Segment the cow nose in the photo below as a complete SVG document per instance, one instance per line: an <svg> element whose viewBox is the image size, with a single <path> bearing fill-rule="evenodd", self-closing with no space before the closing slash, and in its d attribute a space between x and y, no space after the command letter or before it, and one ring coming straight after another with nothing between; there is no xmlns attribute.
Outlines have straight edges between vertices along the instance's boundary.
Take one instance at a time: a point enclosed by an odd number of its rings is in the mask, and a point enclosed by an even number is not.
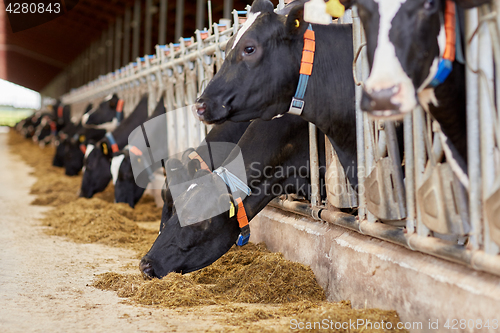
<svg viewBox="0 0 500 333"><path fill-rule="evenodd" d="M151 279L155 277L154 269L149 261L143 258L140 263L139 267L144 277L144 278Z"/></svg>
<svg viewBox="0 0 500 333"><path fill-rule="evenodd" d="M400 90L400 86L398 85L389 88L376 91L370 93L365 90L363 90L361 102L361 109L365 111L386 110L399 110L400 106L393 103L391 100Z"/></svg>
<svg viewBox="0 0 500 333"><path fill-rule="evenodd" d="M201 116L206 112L207 106L205 102L199 102L195 104L194 107L195 110L199 117L200 116Z"/></svg>

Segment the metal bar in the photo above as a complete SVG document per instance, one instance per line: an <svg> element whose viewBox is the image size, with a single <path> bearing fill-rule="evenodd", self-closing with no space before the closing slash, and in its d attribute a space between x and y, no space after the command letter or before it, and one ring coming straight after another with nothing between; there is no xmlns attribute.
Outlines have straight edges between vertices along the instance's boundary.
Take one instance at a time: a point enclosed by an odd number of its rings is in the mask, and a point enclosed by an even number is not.
<svg viewBox="0 0 500 333"><path fill-rule="evenodd" d="M387 142L388 154L392 162L395 175L396 179L394 179L394 187L396 194L398 197L400 216L406 216L405 197L404 188L402 183L403 177L401 167L401 160L399 152L398 143L395 128L394 121L385 121L385 131L387 135Z"/></svg>
<svg viewBox="0 0 500 333"><path fill-rule="evenodd" d="M467 131L468 159L469 189L469 210L471 225L471 230L469 240L470 246L474 249L478 249L482 247L482 231L481 174L480 151L480 144L478 100L478 76L467 65L466 70L467 117ZM466 40L469 40L478 25L478 13L477 9L473 9L465 11ZM474 70L478 68L478 41L475 37L470 43L466 45L466 58L468 62Z"/></svg>
<svg viewBox="0 0 500 333"><path fill-rule="evenodd" d="M492 43L487 25L483 24L478 32L478 39L479 69L484 74L479 77L479 118L480 134L481 173L483 181L482 186L482 202L484 203L492 192L495 178L495 165L494 158L495 152L494 125L491 119L495 119L494 114L494 107L491 103L494 99L494 75L492 47ZM491 254L498 254L498 247L491 240L489 236L489 226L483 204L483 225L484 251ZM480 15L483 16L489 13L487 6L480 6L479 11Z"/></svg>
<svg viewBox="0 0 500 333"><path fill-rule="evenodd" d="M151 10L152 4L152 0L146 0L145 5L145 24L144 45L144 54L148 55L152 53L151 45L152 23L152 14Z"/></svg>
<svg viewBox="0 0 500 333"><path fill-rule="evenodd" d="M364 186L366 174L364 144L364 128L363 113L360 107L360 102L362 94L362 86L355 86L355 93L356 123L357 149L357 162L358 168L357 172L358 180L358 186L357 190L358 194L358 214L361 220L366 218L366 205L365 188ZM355 54L362 43L361 40L362 28L356 7L354 5L352 12L353 26L353 49ZM358 79L361 79L362 74L362 66L356 66L356 75Z"/></svg>
<svg viewBox="0 0 500 333"><path fill-rule="evenodd" d="M140 0L136 0L134 4L134 8L133 29L133 33L132 54L132 59L136 59L139 55L139 48L140 30L141 18L140 20L141 14L141 4Z"/></svg>
<svg viewBox="0 0 500 333"><path fill-rule="evenodd" d="M119 79L105 84L93 90L89 90L81 92L77 92L71 93L62 97L65 101L64 103L69 104L80 102L88 99L103 92L112 90L121 85L134 81L151 74L158 70L157 66L152 67ZM169 69L173 69L177 66L184 64L187 61L195 61L198 56L198 53L190 53L174 59L164 64L159 65L161 70ZM227 40L218 44L213 44L203 49L203 54L214 55L218 48L224 48L227 43Z"/></svg>
<svg viewBox="0 0 500 333"><path fill-rule="evenodd" d="M429 237L419 236L415 233L406 235L403 229L382 223L372 223L365 220L359 221L355 216L341 212L324 209L316 208L304 203L285 200L281 200L276 198L269 205L283 209L287 211L314 218L318 218L328 223L347 228L360 233L399 245L411 250L421 252L450 261L468 266L474 269L497 275L500 275L500 256L492 255L488 254L483 251L471 250L464 246L458 246L434 237Z"/></svg>
<svg viewBox="0 0 500 333"><path fill-rule="evenodd" d="M424 111L419 105L413 112L413 135L415 139L414 142L414 172L416 191L423 184L426 161L426 149L424 135L427 135L425 131L425 122ZM429 230L422 221L419 206L417 206L417 213L416 230L419 236L425 236L429 235Z"/></svg>
<svg viewBox="0 0 500 333"><path fill-rule="evenodd" d="M310 169L311 191L311 205L316 206L321 205L320 187L319 166L318 141L317 134L317 130L315 125L309 122L309 138L310 160Z"/></svg>
<svg viewBox="0 0 500 333"><path fill-rule="evenodd" d="M184 1L182 0L177 0L176 3L176 12L175 33L175 41L178 41L181 37L183 33L184 25Z"/></svg>
<svg viewBox="0 0 500 333"><path fill-rule="evenodd" d="M124 19L123 43L123 55L122 66L128 64L130 60L130 38L131 16L131 10L129 6L127 6L125 10Z"/></svg>
<svg viewBox="0 0 500 333"><path fill-rule="evenodd" d="M168 0L160 0L159 19L159 31L158 44L161 45L166 45L167 21Z"/></svg>
<svg viewBox="0 0 500 333"><path fill-rule="evenodd" d="M405 115L404 124L404 143L405 165L405 177L406 199L407 216L406 221L406 228L408 233L410 234L415 232L416 207L415 184L415 167L413 147L413 128L412 113Z"/></svg>
<svg viewBox="0 0 500 333"><path fill-rule="evenodd" d="M121 67L121 56L122 52L121 47L122 43L122 19L121 17L117 17L116 22L115 36L114 55L114 64L113 69L117 69Z"/></svg>
<svg viewBox="0 0 500 333"><path fill-rule="evenodd" d="M227 19L231 19L231 14L233 7L233 0L224 0L223 13L223 18Z"/></svg>

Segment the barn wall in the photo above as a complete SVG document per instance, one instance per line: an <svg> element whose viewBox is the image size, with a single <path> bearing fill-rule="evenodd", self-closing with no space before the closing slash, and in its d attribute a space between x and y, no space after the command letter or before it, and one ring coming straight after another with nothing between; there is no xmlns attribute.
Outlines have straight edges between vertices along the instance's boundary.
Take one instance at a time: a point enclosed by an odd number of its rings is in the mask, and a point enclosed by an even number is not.
<svg viewBox="0 0 500 333"><path fill-rule="evenodd" d="M500 301L500 286L498 277L485 273L470 270L470 268L406 249L397 245L360 234L341 227L314 220L268 207L250 222L252 242L265 242L269 250L282 252L287 259L309 265L315 273L319 283L325 290L329 301L350 300L355 308L370 308L374 307L397 311L403 322L423 322L423 331L448 331L444 326L447 319L480 319L484 322L498 317L498 305ZM433 321L438 320L440 330L428 330L429 319ZM487 332L484 328L476 331Z"/></svg>

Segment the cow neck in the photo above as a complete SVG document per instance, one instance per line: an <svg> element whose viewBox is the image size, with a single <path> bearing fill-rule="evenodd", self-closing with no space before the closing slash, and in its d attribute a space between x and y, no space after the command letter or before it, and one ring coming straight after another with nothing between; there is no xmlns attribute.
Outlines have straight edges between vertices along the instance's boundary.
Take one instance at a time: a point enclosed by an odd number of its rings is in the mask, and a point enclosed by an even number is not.
<svg viewBox="0 0 500 333"><path fill-rule="evenodd" d="M119 99L117 103L116 110L116 114L115 116L117 120L118 124L120 124L123 119L123 111L124 101L123 99Z"/></svg>
<svg viewBox="0 0 500 333"><path fill-rule="evenodd" d="M247 196L251 195L251 190L246 184L224 167L221 166L212 172L219 176L229 188L234 198L238 190L244 192ZM235 200L238 208L236 213L237 219L240 229L240 234L235 245L242 246L248 243L250 236L250 231L248 218L242 200L241 196L237 196ZM230 202L231 205L229 213L230 218L234 216L234 207L232 202Z"/></svg>
<svg viewBox="0 0 500 333"><path fill-rule="evenodd" d="M250 236L250 232L249 223L246 211L240 196L235 199L238 208L236 214L237 219L240 229L240 235L239 235L236 243L238 246L242 246L248 243ZM250 188L243 182L224 167L220 167L213 172L213 173L220 177L230 189L233 196L239 189L248 195L252 194ZM196 159L200 162L201 168L212 173L206 162L203 159L195 150L187 156L192 160ZM229 213L231 219L234 215L235 208L233 203L231 201L231 205Z"/></svg>
<svg viewBox="0 0 500 333"><path fill-rule="evenodd" d="M305 106L304 97L306 91L309 78L312 73L313 64L314 60L315 44L315 34L312 28L312 24L309 24L307 29L304 34L304 44L302 54L299 80L297 88L295 95L292 99L288 113L301 116Z"/></svg>
<svg viewBox="0 0 500 333"><path fill-rule="evenodd" d="M449 75L453 69L453 65L452 65L455 60L456 50L457 50L456 45L457 36L456 32L457 26L456 11L455 2L452 0L446 0L445 7L444 18L445 24L446 44L444 53L439 62L437 72L428 87L430 88L434 88L443 83Z"/></svg>
<svg viewBox="0 0 500 333"><path fill-rule="evenodd" d="M111 148L113 154L118 152L119 150L118 144L117 144L115 139L112 133L111 132L107 132L105 136L108 140L110 144ZM107 155L106 152L105 154Z"/></svg>
<svg viewBox="0 0 500 333"><path fill-rule="evenodd" d="M131 145L126 145L123 150L124 150L124 153L129 155L128 156L132 162L132 154L134 157L134 161L135 161L143 167L146 171L148 175L148 179L151 181L155 180L154 179L154 174L152 168L151 170L151 165L147 165L145 158L143 158L143 153L137 146ZM152 162L153 159L151 155L151 154L151 152L149 157Z"/></svg>

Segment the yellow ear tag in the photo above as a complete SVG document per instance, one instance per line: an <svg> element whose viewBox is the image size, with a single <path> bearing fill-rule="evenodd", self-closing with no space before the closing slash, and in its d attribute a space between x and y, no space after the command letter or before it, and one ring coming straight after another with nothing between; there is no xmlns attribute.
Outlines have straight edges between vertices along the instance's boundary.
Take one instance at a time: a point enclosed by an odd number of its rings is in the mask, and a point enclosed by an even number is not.
<svg viewBox="0 0 500 333"><path fill-rule="evenodd" d="M336 18L342 17L344 15L345 9L344 5L341 4L339 0L329 0L326 5L326 12L333 17Z"/></svg>
<svg viewBox="0 0 500 333"><path fill-rule="evenodd" d="M83 135L82 134L79 138L79 142L82 143L85 141L85 136Z"/></svg>
<svg viewBox="0 0 500 333"><path fill-rule="evenodd" d="M300 25L300 22L297 18L295 21L295 26L297 29Z"/></svg>
<svg viewBox="0 0 500 333"><path fill-rule="evenodd" d="M235 208L233 202L230 202L231 207L230 208L229 213L229 217L232 218L235 214Z"/></svg>
<svg viewBox="0 0 500 333"><path fill-rule="evenodd" d="M103 143L102 146L104 155L108 155L108 148L106 143Z"/></svg>

